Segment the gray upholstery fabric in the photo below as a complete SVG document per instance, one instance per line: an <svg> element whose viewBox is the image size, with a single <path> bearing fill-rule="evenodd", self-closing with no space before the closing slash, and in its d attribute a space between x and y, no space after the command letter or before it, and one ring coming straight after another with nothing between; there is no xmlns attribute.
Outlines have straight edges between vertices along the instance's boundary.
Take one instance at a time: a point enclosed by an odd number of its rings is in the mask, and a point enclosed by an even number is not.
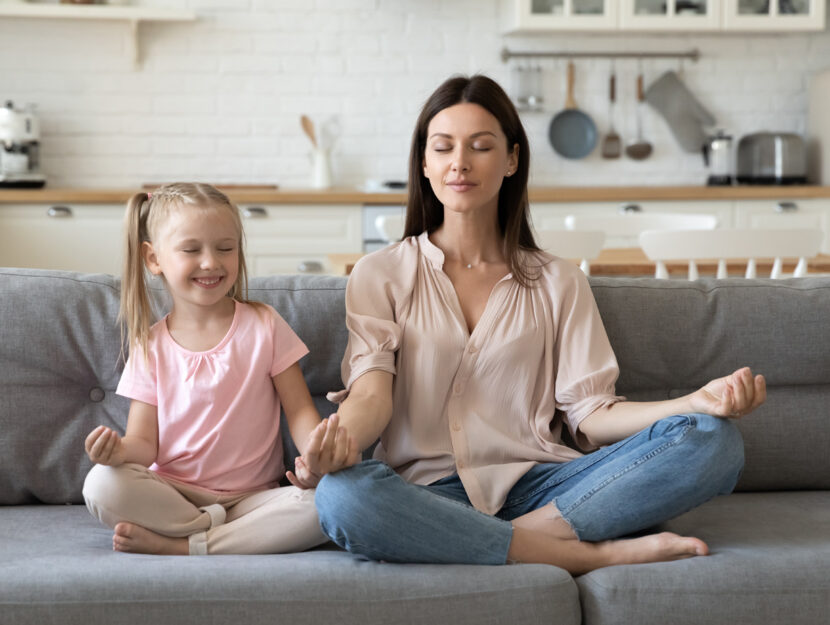
<svg viewBox="0 0 830 625"><path fill-rule="evenodd" d="M797 625L816 625L827 622L830 614L830 492L786 492L782 493L740 493L716 499L665 525L665 529L684 535L694 535L706 541L712 551L709 556L657 564L607 567L577 578L583 610L583 622L587 625L697 625L704 623L755 625L762 623Z"/></svg>
<svg viewBox="0 0 830 625"><path fill-rule="evenodd" d="M633 400L663 399L684 394L745 364L767 377L768 402L752 415L737 422L746 444L746 466L737 490L766 490L830 488L830 433L826 400L830 397L830 338L826 318L830 305L830 282L825 277L788 280L703 279L693 282L674 280L595 278L590 282L621 369L617 391Z"/></svg>
<svg viewBox="0 0 830 625"><path fill-rule="evenodd" d="M332 547L299 554L262 556L161 557L111 552L111 532L95 522L83 506L35 506L0 507L0 623L19 625L58 623L65 625L117 624L194 625L241 623L248 625L363 624L495 625L506 622L533 625L573 625L580 622L579 601L574 580L560 568L538 565L500 567L384 564L362 560Z"/></svg>
<svg viewBox="0 0 830 625"><path fill-rule="evenodd" d="M0 269L0 426L0 505L38 501L53 503L81 502L80 488L90 466L83 452L83 439L96 424L124 427L129 402L113 394L120 376L120 333L116 325L118 306L118 282L110 276L9 269Z"/></svg>

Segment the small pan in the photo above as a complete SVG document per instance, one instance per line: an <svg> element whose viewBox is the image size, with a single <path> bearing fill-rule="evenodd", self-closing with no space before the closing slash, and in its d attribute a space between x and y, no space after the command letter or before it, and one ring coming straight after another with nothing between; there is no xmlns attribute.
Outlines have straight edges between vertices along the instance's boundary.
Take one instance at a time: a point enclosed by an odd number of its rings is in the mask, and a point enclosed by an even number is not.
<svg viewBox="0 0 830 625"><path fill-rule="evenodd" d="M571 159L579 159L588 156L596 147L598 139L597 127L589 115L579 110L573 96L574 78L574 62L569 62L567 70L567 92L565 108L554 116L550 124L548 133L551 146L561 156Z"/></svg>

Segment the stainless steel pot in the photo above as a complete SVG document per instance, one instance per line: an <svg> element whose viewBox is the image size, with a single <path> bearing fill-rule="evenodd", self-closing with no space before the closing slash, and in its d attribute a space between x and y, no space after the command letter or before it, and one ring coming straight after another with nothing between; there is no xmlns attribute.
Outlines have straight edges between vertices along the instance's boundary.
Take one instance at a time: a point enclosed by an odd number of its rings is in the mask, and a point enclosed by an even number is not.
<svg viewBox="0 0 830 625"><path fill-rule="evenodd" d="M747 184L765 184L774 185L805 184L807 180L807 168L805 143L800 135L792 133L760 132L742 137L738 145L737 160L737 182Z"/></svg>

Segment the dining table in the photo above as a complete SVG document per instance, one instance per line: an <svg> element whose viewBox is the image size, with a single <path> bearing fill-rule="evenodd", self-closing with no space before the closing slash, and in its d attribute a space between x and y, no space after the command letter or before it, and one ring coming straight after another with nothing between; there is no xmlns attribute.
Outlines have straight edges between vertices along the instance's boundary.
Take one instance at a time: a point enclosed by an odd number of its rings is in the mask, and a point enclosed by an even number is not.
<svg viewBox="0 0 830 625"><path fill-rule="evenodd" d="M590 261L590 274L594 276L639 277L653 277L655 273L655 262L648 259L642 249L637 247L603 249L597 257ZM365 254L359 253L341 254L328 254L328 262L334 275L349 275L356 262ZM808 260L808 274L830 274L830 254L822 253ZM666 266L670 276L682 278L688 276L688 261L667 261ZM746 269L747 259L727 259L727 272L730 277L742 277ZM703 277L716 275L718 260L713 259L696 261L699 275ZM756 271L758 277L768 276L772 268L774 259L756 259ZM788 259L784 258L782 270L785 274L794 272L798 259L794 258ZM580 259L567 259L579 265Z"/></svg>

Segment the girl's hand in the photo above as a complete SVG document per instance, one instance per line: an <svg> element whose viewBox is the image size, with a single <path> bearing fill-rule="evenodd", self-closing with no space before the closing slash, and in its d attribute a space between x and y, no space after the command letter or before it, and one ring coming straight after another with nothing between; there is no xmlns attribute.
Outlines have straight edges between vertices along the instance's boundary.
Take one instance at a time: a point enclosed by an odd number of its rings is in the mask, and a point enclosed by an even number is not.
<svg viewBox="0 0 830 625"><path fill-rule="evenodd" d="M766 386L764 377L760 375L753 376L750 368L746 367L734 372L730 375L713 380L691 395L692 410L721 417L738 418L744 416L762 404L766 398Z"/></svg>
<svg viewBox="0 0 830 625"><path fill-rule="evenodd" d="M117 432L105 426L99 426L89 434L85 440L85 449L88 456L93 463L111 466L119 466L125 462L125 455L123 443L121 438Z"/></svg>

